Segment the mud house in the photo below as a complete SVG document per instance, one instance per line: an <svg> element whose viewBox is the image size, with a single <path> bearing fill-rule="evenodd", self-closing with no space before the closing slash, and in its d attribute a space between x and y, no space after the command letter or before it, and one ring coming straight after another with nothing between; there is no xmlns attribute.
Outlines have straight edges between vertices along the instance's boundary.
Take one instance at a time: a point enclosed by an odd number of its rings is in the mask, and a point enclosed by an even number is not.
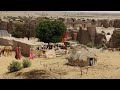
<svg viewBox="0 0 120 90"><path fill-rule="evenodd" d="M81 47L81 46L80 44L77 48L73 49L73 51L68 55L67 60L68 58L68 63L71 65L84 66L92 66L96 64L97 60L96 55L91 51L89 51L89 49Z"/></svg>

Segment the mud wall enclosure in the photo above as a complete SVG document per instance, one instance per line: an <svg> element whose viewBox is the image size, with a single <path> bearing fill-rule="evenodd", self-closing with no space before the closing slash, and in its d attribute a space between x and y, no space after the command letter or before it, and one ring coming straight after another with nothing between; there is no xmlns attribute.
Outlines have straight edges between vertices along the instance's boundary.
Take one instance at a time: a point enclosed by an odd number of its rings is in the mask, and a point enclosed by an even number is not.
<svg viewBox="0 0 120 90"><path fill-rule="evenodd" d="M24 55L25 54L29 55L30 49L31 48L33 48L33 53L36 55L40 54L38 53L40 52L35 49L38 47L40 47L40 45L31 45L18 41L12 40L1 38L0 39L0 45L7 46L12 46L14 51L15 51L18 46L21 47L21 51Z"/></svg>

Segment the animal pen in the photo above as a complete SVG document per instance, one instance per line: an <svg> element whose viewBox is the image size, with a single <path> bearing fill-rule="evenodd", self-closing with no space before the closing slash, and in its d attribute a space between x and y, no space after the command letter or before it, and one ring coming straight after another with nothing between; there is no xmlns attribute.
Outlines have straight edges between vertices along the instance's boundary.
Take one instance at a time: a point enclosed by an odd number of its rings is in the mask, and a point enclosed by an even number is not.
<svg viewBox="0 0 120 90"><path fill-rule="evenodd" d="M15 40L16 39L12 39L8 38L10 39L6 38L2 38L1 36L0 41L0 45L7 46L12 46L13 50L14 51L15 51L17 47L21 47L21 52L23 56L29 56L30 50L31 47L33 52L33 53L35 56L39 56L40 52L41 51L36 49L39 47L41 47L41 45L39 44L32 44L28 43L30 44L24 42Z"/></svg>

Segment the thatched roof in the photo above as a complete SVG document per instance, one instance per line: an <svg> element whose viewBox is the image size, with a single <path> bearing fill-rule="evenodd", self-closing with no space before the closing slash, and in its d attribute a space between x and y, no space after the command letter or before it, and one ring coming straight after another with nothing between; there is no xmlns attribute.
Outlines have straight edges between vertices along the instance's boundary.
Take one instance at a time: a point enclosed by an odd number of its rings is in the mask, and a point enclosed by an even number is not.
<svg viewBox="0 0 120 90"><path fill-rule="evenodd" d="M86 50L79 50L81 51L76 51L74 54L74 51L71 55L70 53L70 59L73 60L79 60L82 61L80 60L87 61L88 58L94 58L96 56L94 54Z"/></svg>
<svg viewBox="0 0 120 90"><path fill-rule="evenodd" d="M84 50L88 50L87 46L82 44L78 44L76 48L74 48L74 51Z"/></svg>
<svg viewBox="0 0 120 90"><path fill-rule="evenodd" d="M68 59L73 60L77 60L82 61L80 60L84 61L87 61L88 58L95 58L95 55L92 50L90 50L86 47L84 45L84 47L80 45L74 49L73 50L69 56Z"/></svg>

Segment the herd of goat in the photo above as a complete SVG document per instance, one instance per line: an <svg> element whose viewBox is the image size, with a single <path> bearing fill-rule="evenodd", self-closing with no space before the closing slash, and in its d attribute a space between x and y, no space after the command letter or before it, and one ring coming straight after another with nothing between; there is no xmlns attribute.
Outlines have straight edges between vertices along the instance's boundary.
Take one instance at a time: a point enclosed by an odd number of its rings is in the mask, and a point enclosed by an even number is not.
<svg viewBox="0 0 120 90"><path fill-rule="evenodd" d="M47 44L47 43L43 45L42 46L41 48L39 47L38 46L37 50L44 49L44 50L47 49L53 49L53 47L56 51L58 48L67 50L67 47L62 43L51 43Z"/></svg>
<svg viewBox="0 0 120 90"><path fill-rule="evenodd" d="M56 51L58 48L65 50L67 50L67 46L63 44L56 44L50 43L52 44L44 45L40 48L37 48L37 50L45 49L43 50L48 49L53 49L53 47ZM13 47L11 46L0 46L0 56L3 56L1 55L6 56L11 56L12 55ZM101 51L107 50L113 52L113 51L117 51L120 52L120 48L108 48L106 49L102 49ZM72 47L72 45L69 47L72 48L74 47L75 49L76 45Z"/></svg>
<svg viewBox="0 0 120 90"><path fill-rule="evenodd" d="M0 57L3 56L11 56L12 55L13 47L11 46L0 46ZM58 49L58 47L62 49L68 50L67 49L67 47L66 46L62 44L63 45L59 44L55 44L51 43L52 44L44 45L40 48L39 46L37 49L37 50L41 50L42 48L42 50L49 49L54 49L52 48Z"/></svg>

